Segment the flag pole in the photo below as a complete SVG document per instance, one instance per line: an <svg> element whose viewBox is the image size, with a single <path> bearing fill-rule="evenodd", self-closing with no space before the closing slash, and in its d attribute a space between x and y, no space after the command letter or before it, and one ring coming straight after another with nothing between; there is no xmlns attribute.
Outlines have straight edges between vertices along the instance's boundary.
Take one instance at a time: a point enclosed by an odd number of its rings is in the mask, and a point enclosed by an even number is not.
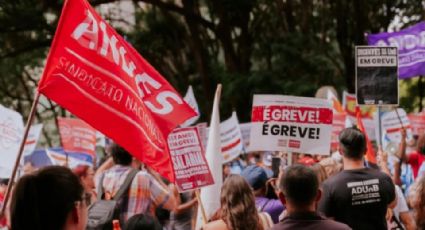
<svg viewBox="0 0 425 230"><path fill-rule="evenodd" d="M398 112L398 110L395 106L393 109L395 110L396 114L402 128L404 129L403 123Z"/></svg>
<svg viewBox="0 0 425 230"><path fill-rule="evenodd" d="M12 174L7 187L4 200L3 205L0 212L0 217L4 216L5 212L10 196L10 195L12 188L13 183L15 179L17 171L22 155L27 137L28 137L29 130L35 114L37 105L40 97L40 95L38 91L36 91L34 100L31 107L30 113L27 120L26 126L24 131L24 135L21 141L19 151L17 156Z"/></svg>
<svg viewBox="0 0 425 230"><path fill-rule="evenodd" d="M200 204L201 211L203 218L203 223L206 224L207 224L207 217L206 212L204 207L200 196L199 189L196 189L195 192L198 202L199 206Z"/></svg>

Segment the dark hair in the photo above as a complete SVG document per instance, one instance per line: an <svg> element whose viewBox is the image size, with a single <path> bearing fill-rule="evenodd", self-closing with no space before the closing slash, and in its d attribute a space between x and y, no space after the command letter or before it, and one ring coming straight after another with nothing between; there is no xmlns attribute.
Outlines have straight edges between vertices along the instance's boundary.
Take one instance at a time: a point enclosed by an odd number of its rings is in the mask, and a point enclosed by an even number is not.
<svg viewBox="0 0 425 230"><path fill-rule="evenodd" d="M111 145L111 153L114 163L117 164L121 165L128 166L131 164L132 160L132 156L123 148L115 143Z"/></svg>
<svg viewBox="0 0 425 230"><path fill-rule="evenodd" d="M314 200L317 194L319 186L318 178L315 172L310 168L304 165L296 164L285 169L284 173L280 180L280 184L279 185L281 190L285 196L287 200L294 204L296 206L303 206L311 204Z"/></svg>
<svg viewBox="0 0 425 230"><path fill-rule="evenodd" d="M153 217L147 214L138 214L133 216L129 219L125 225L124 230L137 230L141 229L146 230L162 230L162 227L158 221Z"/></svg>
<svg viewBox="0 0 425 230"><path fill-rule="evenodd" d="M5 185L6 187L9 183L9 178L0 178L0 185Z"/></svg>
<svg viewBox="0 0 425 230"><path fill-rule="evenodd" d="M263 228L260 221L256 207L255 202L255 198L250 186L242 176L238 175L231 175L225 180L221 190L221 202L220 217L226 224L230 230L237 230L241 229L250 230L262 230Z"/></svg>
<svg viewBox="0 0 425 230"><path fill-rule="evenodd" d="M34 174L29 174L21 178L14 189L11 204L11 228L14 230L25 230L29 229L36 230L54 230L63 229L68 215L72 210L76 201L82 200L84 190L77 176L68 168L60 166L50 166L40 170Z"/></svg>
<svg viewBox="0 0 425 230"><path fill-rule="evenodd" d="M347 128L343 130L342 130L339 135L339 140L341 148L343 148L343 155L348 158L358 160L362 159L363 156L366 151L366 141L365 136L359 129L355 128Z"/></svg>

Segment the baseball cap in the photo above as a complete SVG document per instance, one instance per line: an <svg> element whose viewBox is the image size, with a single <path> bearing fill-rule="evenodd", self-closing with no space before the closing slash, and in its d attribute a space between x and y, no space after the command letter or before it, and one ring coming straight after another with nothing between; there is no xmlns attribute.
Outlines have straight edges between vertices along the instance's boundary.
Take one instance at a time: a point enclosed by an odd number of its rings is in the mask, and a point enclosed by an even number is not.
<svg viewBox="0 0 425 230"><path fill-rule="evenodd" d="M255 190L262 188L266 183L268 178L266 173L264 169L258 166L254 165L251 165L247 167L241 172L241 176L245 178L245 179L251 187Z"/></svg>

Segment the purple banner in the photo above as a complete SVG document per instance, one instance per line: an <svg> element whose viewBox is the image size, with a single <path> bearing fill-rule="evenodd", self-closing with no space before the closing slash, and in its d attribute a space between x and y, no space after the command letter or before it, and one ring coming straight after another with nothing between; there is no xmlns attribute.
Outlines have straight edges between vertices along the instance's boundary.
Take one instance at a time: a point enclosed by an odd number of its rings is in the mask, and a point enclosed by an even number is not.
<svg viewBox="0 0 425 230"><path fill-rule="evenodd" d="M421 22L413 26L407 28L398 32L373 34L367 36L368 43L369 45L384 46L394 46L398 47L399 51L399 78L403 79L425 74L425 22Z"/></svg>

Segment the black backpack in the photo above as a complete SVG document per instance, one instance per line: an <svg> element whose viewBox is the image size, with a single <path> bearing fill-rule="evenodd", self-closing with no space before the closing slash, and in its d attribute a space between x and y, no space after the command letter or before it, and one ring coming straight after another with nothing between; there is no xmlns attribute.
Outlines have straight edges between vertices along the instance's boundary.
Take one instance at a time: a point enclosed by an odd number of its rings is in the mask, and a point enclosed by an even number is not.
<svg viewBox="0 0 425 230"><path fill-rule="evenodd" d="M91 205L88 210L88 218L86 230L111 230L113 226L112 225L112 220L116 219L120 220L120 224L123 225L124 221L120 216L121 212L127 207L128 203L128 191L133 180L138 171L134 169L131 169L122 185L115 195L111 200L104 200L104 192L102 184L103 184L104 174L102 174L98 188L98 200Z"/></svg>

